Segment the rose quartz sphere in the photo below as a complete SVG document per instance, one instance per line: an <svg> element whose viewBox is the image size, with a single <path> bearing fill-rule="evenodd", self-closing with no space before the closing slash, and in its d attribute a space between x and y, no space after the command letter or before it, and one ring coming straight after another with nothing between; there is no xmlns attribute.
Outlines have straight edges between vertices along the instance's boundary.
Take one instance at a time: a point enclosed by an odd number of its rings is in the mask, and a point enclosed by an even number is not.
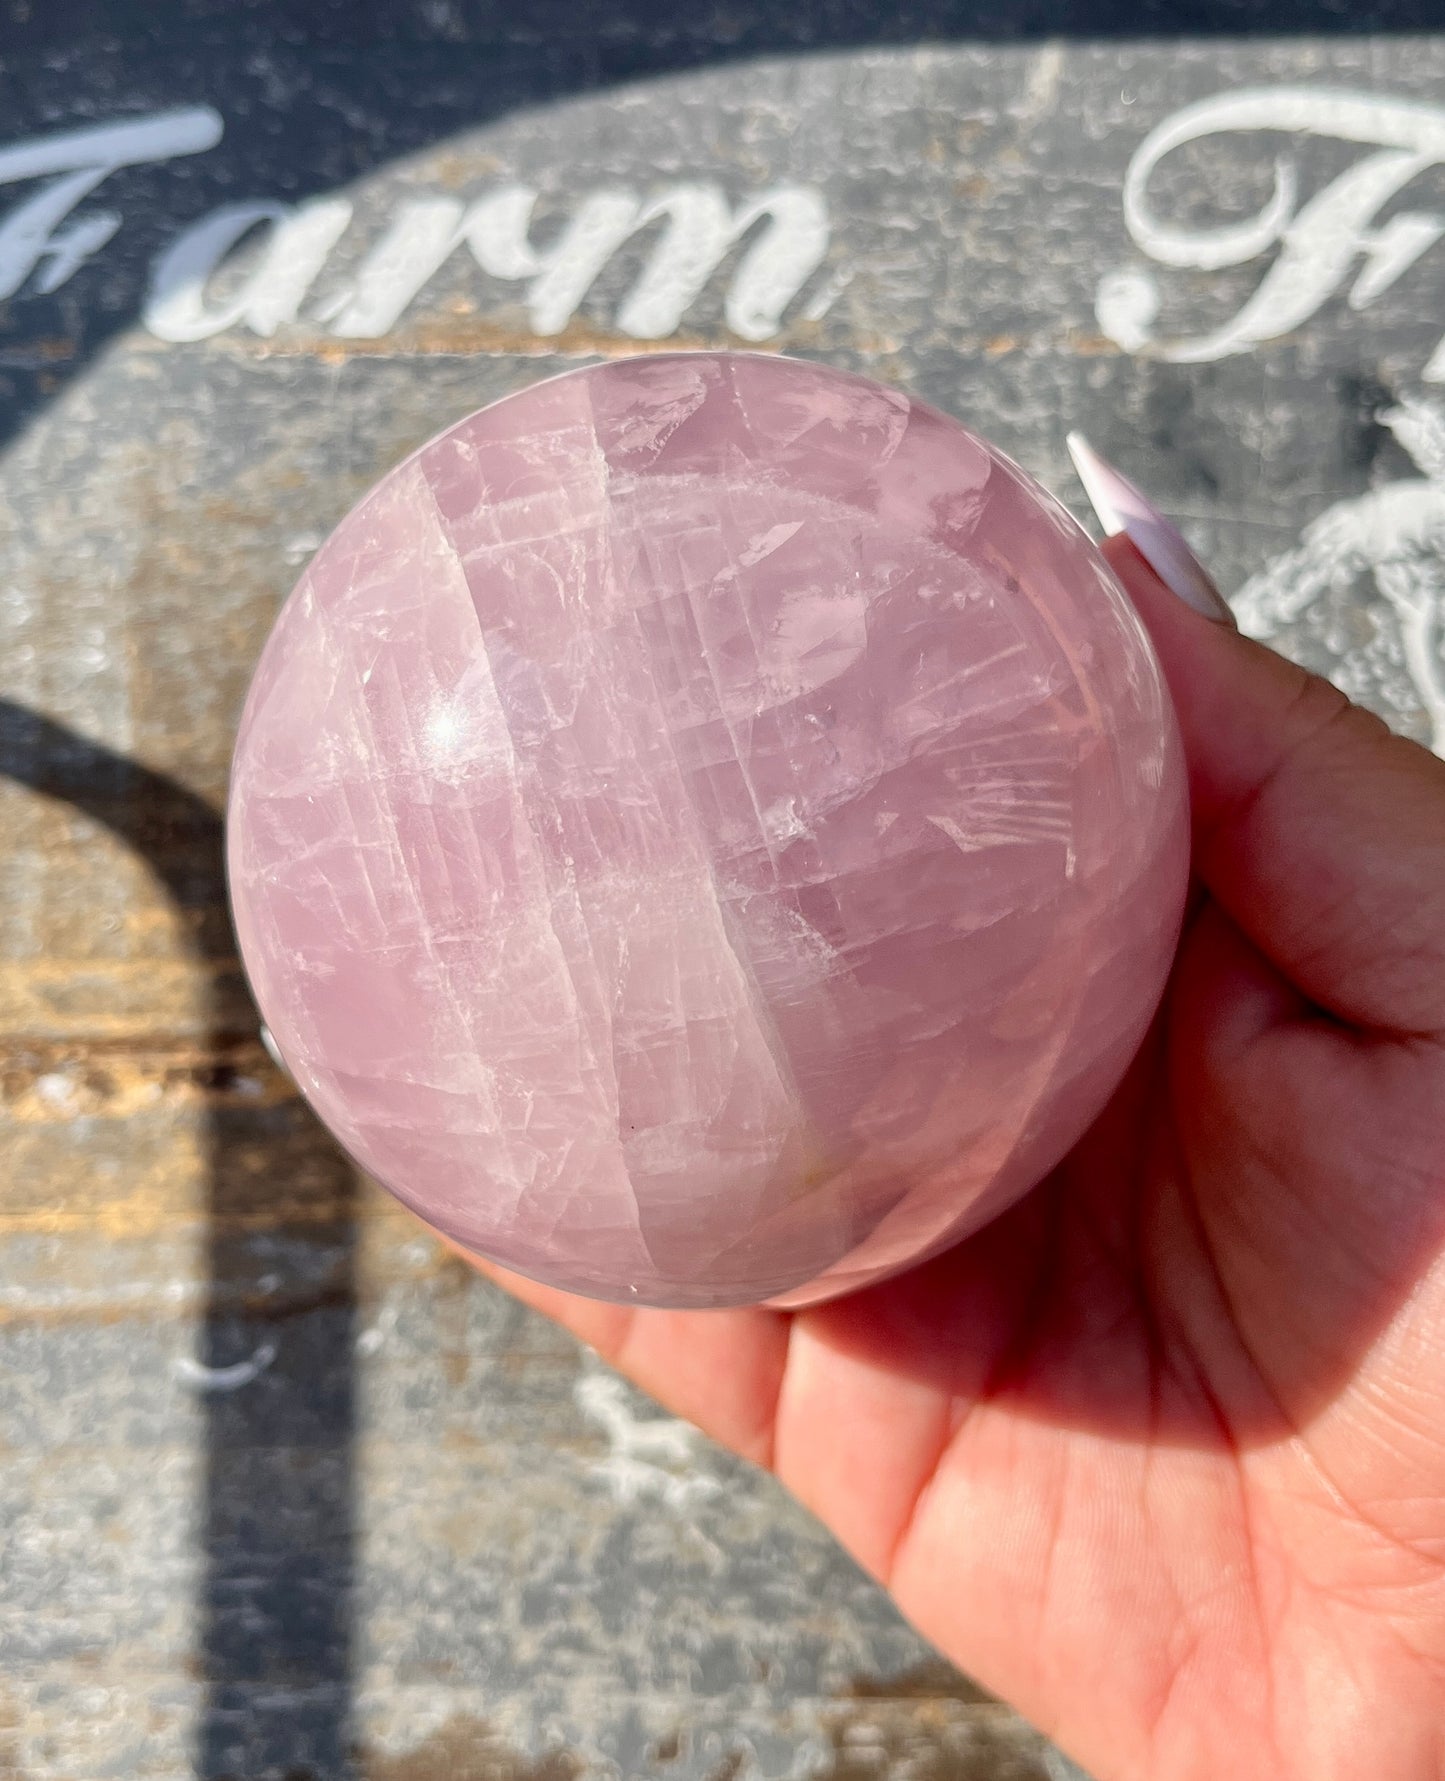
<svg viewBox="0 0 1445 1781"><path fill-rule="evenodd" d="M897 390L809 363L762 355L700 352L602 364L530 387L459 422L384 477L317 553L266 644L240 725L229 807L229 869L241 953L264 1017L306 1098L352 1156L438 1230L506 1267L597 1298L679 1306L808 1302L876 1280L967 1234L1036 1183L1099 1114L1156 1007L1176 941L1188 866L1185 781L1171 707L1142 627L1100 555L1060 505L981 437Z"/></svg>

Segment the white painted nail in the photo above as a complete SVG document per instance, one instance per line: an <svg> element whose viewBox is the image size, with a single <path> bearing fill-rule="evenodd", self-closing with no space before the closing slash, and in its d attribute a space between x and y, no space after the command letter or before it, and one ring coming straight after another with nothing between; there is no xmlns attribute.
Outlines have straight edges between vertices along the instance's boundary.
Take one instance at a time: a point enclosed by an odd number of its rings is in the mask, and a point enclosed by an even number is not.
<svg viewBox="0 0 1445 1781"><path fill-rule="evenodd" d="M1232 625L1236 622L1226 600L1177 528L1136 485L1100 456L1078 432L1069 434L1067 444L1079 478L1107 536L1125 534L1164 583L1191 608L1214 621Z"/></svg>

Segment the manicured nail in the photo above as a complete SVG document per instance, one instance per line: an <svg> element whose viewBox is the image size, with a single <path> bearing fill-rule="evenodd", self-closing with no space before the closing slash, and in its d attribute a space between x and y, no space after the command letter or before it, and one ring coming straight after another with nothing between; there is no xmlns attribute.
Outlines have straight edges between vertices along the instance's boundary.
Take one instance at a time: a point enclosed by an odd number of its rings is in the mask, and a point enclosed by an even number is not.
<svg viewBox="0 0 1445 1781"><path fill-rule="evenodd" d="M1228 604L1177 528L1161 513L1140 489L1099 455L1079 433L1068 435L1067 446L1084 489L1107 536L1125 534L1164 583L1190 607L1212 620L1233 625L1236 621Z"/></svg>

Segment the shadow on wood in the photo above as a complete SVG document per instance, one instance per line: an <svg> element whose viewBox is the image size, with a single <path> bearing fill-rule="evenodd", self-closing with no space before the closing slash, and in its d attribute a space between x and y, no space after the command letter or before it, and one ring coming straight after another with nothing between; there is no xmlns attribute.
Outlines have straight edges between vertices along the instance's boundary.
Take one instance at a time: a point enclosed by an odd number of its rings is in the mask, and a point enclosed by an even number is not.
<svg viewBox="0 0 1445 1781"><path fill-rule="evenodd" d="M307 1781L349 1773L354 1516L355 1227L352 1172L292 1096L254 1107L220 1091L208 1098L202 1148L207 1177L206 1307L192 1380L205 1405L205 1465L195 1666L205 1689L194 1756L199 1781ZM196 971L209 992L219 971L236 965L225 902L221 815L180 783L11 702L0 700L0 774L80 810L142 855L193 935ZM223 1091L238 1048L255 1048L255 1033L226 1031L212 992L206 1047L215 1090Z"/></svg>

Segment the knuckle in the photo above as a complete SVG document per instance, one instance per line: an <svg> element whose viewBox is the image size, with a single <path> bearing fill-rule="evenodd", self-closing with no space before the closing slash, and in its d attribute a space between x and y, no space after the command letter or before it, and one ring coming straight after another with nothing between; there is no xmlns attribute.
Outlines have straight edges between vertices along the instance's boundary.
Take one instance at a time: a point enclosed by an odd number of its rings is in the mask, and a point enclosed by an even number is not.
<svg viewBox="0 0 1445 1781"><path fill-rule="evenodd" d="M1354 703L1342 690L1320 675L1301 670L1299 683L1288 713L1288 720L1294 747L1312 746L1327 737L1343 734L1360 741L1389 735L1389 726L1374 713Z"/></svg>

